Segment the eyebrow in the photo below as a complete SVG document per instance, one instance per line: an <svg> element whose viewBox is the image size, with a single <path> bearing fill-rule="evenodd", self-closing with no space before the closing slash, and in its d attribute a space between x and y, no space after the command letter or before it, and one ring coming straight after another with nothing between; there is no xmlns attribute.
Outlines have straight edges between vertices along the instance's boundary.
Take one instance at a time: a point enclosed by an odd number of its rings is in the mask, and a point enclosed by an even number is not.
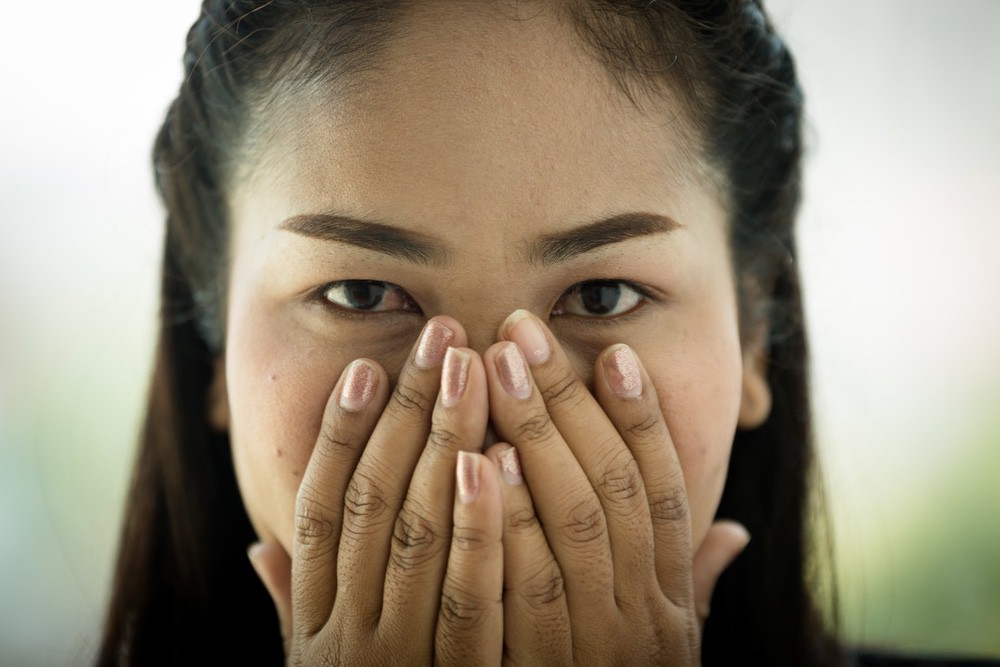
<svg viewBox="0 0 1000 667"><path fill-rule="evenodd" d="M343 243L370 250L417 264L438 265L445 263L448 254L445 249L419 234L383 223L363 220L342 215L318 213L291 217L280 224L280 229L319 240ZM629 212L556 233L542 236L528 246L527 258L529 263L547 265L563 262L601 247L632 239L670 232L680 227L680 223L666 216L645 212Z"/></svg>
<svg viewBox="0 0 1000 667"><path fill-rule="evenodd" d="M374 251L418 264L443 264L446 254L444 249L430 242L418 234L379 222L367 221L335 214L307 214L289 218L279 225L280 229L320 240L338 242Z"/></svg>
<svg viewBox="0 0 1000 667"><path fill-rule="evenodd" d="M666 216L644 212L629 212L601 220L565 231L543 236L529 247L528 258L530 263L539 263L546 265L562 262L604 246L632 239L670 232L681 227L680 223Z"/></svg>

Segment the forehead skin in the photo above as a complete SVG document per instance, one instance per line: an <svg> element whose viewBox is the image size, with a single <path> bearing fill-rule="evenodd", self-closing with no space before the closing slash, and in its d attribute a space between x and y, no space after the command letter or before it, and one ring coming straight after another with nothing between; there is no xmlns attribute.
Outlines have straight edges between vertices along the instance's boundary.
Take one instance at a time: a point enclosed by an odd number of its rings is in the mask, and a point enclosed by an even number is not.
<svg viewBox="0 0 1000 667"><path fill-rule="evenodd" d="M276 225L277 216L327 210L332 195L342 209L365 213L378 201L379 212L417 232L434 232L447 220L452 242L468 249L467 239L483 244L481 217L486 212L498 246L511 250L510 235L523 236L524 226L563 220L565 227L618 211L618 204L658 211L664 201L680 202L679 191L709 184L708 171L694 153L679 105L670 99L648 100L638 109L590 55L568 20L558 17L549 3L417 2L400 20L399 31L343 97L336 94L345 87L318 84L313 92L276 100L256 126L253 153L268 158L249 161L229 198L234 220L260 219ZM295 201L301 211L263 209L259 204L268 189L279 199ZM240 208L246 191L253 190L253 212ZM670 211L681 222L684 212Z"/></svg>

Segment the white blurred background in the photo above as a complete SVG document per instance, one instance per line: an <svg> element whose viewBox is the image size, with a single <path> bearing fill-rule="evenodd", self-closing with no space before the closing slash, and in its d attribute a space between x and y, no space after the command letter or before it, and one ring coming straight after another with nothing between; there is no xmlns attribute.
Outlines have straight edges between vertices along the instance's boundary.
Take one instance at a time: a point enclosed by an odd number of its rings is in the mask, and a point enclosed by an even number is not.
<svg viewBox="0 0 1000 667"><path fill-rule="evenodd" d="M830 497L845 635L865 645L1000 657L1000 299L1000 221L996 200L1000 182L1000 3L993 0L781 0L770 3L772 14L793 48L808 97L810 147L801 240L815 368L815 391L822 461ZM162 214L153 192L148 156L153 135L180 80L184 33L199 11L197 0L60 2L8 4L0 47L0 373L0 665L72 665L87 661L98 635L154 339L156 278Z"/></svg>

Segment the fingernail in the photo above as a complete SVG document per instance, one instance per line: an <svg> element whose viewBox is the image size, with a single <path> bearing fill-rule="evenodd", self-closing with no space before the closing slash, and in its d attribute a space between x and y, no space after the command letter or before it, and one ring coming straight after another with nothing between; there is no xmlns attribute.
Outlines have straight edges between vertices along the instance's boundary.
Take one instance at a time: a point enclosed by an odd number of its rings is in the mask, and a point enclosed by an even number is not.
<svg viewBox="0 0 1000 667"><path fill-rule="evenodd" d="M614 347L612 351L605 357L605 366L609 383L615 394L622 398L636 398L642 395L642 378L637 358L632 350L627 345L621 344Z"/></svg>
<svg viewBox="0 0 1000 667"><path fill-rule="evenodd" d="M419 340L414 359L415 365L424 370L434 368L441 364L450 345L455 335L451 329L438 321L430 320L424 327Z"/></svg>
<svg viewBox="0 0 1000 667"><path fill-rule="evenodd" d="M505 483L511 486L516 486L521 484L523 479L518 453L514 447L509 447L497 453L501 476Z"/></svg>
<svg viewBox="0 0 1000 667"><path fill-rule="evenodd" d="M496 358L496 366L501 383L508 394L515 398L523 400L529 398L531 394L531 385L527 366L523 354L516 344L509 342L503 345Z"/></svg>
<svg viewBox="0 0 1000 667"><path fill-rule="evenodd" d="M378 375L375 369L367 362L363 360L356 360L347 367L342 387L339 404L342 409L353 412L357 412L363 409L371 400L374 394L378 379Z"/></svg>
<svg viewBox="0 0 1000 667"><path fill-rule="evenodd" d="M751 541L751 535L746 527L742 524L735 521L731 521L735 533L740 536L744 544L743 548L745 549Z"/></svg>
<svg viewBox="0 0 1000 667"><path fill-rule="evenodd" d="M260 555L264 547L263 543L259 542L255 542L248 547L247 551L247 555L252 564L256 567L257 562Z"/></svg>
<svg viewBox="0 0 1000 667"><path fill-rule="evenodd" d="M473 454L465 451L459 451L458 456L456 472L456 479L460 501L464 504L470 504L475 501L479 493L479 458Z"/></svg>
<svg viewBox="0 0 1000 667"><path fill-rule="evenodd" d="M470 358L466 352L453 348L447 348L443 364L441 379L441 396L442 404L446 407L452 407L458 403L464 393L467 383Z"/></svg>
<svg viewBox="0 0 1000 667"><path fill-rule="evenodd" d="M526 310L520 309L511 314L507 321L507 329L510 339L517 343L523 352L528 363L533 366L543 363L550 358L551 350L545 334L537 320Z"/></svg>

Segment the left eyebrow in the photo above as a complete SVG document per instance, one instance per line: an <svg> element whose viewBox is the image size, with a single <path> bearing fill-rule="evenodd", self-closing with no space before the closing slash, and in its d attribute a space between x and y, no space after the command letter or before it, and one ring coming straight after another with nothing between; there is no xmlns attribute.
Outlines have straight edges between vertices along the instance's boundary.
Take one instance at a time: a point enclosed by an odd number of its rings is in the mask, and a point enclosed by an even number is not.
<svg viewBox="0 0 1000 667"><path fill-rule="evenodd" d="M529 246L528 257L529 263L547 265L566 261L601 247L636 238L671 232L681 227L680 223L666 216L644 212L630 212L621 214L562 232L543 236Z"/></svg>
<svg viewBox="0 0 1000 667"><path fill-rule="evenodd" d="M279 224L279 229L320 240L342 243L377 252L413 263L429 265L441 265L448 255L444 249L422 235L383 223L359 219L337 214L308 214L292 217Z"/></svg>

